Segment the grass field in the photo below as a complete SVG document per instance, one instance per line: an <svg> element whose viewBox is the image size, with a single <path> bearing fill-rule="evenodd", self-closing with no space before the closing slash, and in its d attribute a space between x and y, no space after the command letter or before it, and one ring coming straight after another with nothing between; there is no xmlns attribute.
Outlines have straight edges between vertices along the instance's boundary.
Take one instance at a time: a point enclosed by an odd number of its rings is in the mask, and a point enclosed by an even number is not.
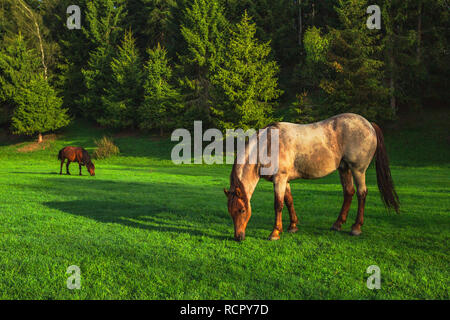
<svg viewBox="0 0 450 320"><path fill-rule="evenodd" d="M174 165L170 160L171 142L144 136L121 135L114 138L122 153L117 157L95 161L96 177L90 177L83 166L83 176L78 176L78 164L71 164L72 176L59 175L58 150L67 145L81 145L93 152L93 139L103 136L104 131L83 123L76 123L59 134L56 139L45 143L45 149L31 151L32 142L8 141L5 137L0 142L0 299L449 299L450 171L448 112L440 111L419 122L406 121L386 133L392 173L402 205L401 215L386 212L379 197L373 165L368 171L368 195L363 233L360 237L351 237L348 233L355 217L356 201L352 205L349 220L341 232L329 231L338 214L343 198L337 173L322 179L311 181L300 180L292 183L294 201L300 221L298 234L283 233L281 240L272 242L266 240L272 229L274 219L272 184L260 181L252 201L253 214L248 226L245 241L240 243L233 241L233 225L227 211L223 188L229 186L230 165ZM371 265L378 265L381 271L381 290L370 290L366 287L367 269ZM68 290L66 268L74 264L81 268L81 290ZM284 227L288 227L288 214L284 208Z"/></svg>

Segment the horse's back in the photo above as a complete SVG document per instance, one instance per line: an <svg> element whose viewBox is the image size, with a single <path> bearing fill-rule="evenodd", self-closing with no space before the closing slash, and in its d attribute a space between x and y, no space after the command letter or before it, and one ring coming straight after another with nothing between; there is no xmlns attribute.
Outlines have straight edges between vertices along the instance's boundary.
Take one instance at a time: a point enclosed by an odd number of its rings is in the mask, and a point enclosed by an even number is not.
<svg viewBox="0 0 450 320"><path fill-rule="evenodd" d="M376 149L376 134L371 124L364 118L355 114L348 113L342 114L317 122L309 124L297 124L285 122L280 122L272 127L279 129L280 153L280 159L279 164L281 173L286 172L292 179L297 178L319 178L327 175L336 170L340 165L343 160L357 167L361 161L364 167L368 159L369 164Z"/></svg>
<svg viewBox="0 0 450 320"><path fill-rule="evenodd" d="M87 151L81 147L67 146L60 150L59 155L61 155L63 159L67 159L72 162L81 162L81 161L83 157L83 153Z"/></svg>

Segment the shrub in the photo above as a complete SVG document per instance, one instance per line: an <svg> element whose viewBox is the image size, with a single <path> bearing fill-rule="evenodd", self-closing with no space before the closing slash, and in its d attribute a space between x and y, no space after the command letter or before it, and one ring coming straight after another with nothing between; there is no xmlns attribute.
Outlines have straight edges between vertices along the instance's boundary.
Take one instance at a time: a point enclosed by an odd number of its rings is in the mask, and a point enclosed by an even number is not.
<svg viewBox="0 0 450 320"><path fill-rule="evenodd" d="M94 142L97 146L97 148L93 153L93 157L96 159L104 159L109 157L115 155L119 154L120 152L119 148L116 146L111 138L104 136L99 140L95 140Z"/></svg>

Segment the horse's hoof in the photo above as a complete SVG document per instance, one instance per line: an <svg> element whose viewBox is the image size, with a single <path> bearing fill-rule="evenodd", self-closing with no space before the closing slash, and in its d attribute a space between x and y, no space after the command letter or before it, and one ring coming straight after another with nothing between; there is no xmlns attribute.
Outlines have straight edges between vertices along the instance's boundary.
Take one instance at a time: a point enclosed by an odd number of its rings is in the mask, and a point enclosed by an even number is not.
<svg viewBox="0 0 450 320"><path fill-rule="evenodd" d="M295 227L291 228L291 226L288 230L289 233L295 233L299 230L298 227Z"/></svg>
<svg viewBox="0 0 450 320"><path fill-rule="evenodd" d="M280 236L278 235L273 235L269 236L268 240L273 241L279 240L280 238Z"/></svg>
<svg viewBox="0 0 450 320"><path fill-rule="evenodd" d="M280 233L282 233L277 230L274 230L270 235L268 239L269 240L273 241L275 240L279 240L280 238Z"/></svg>
<svg viewBox="0 0 450 320"><path fill-rule="evenodd" d="M351 230L350 235L354 236L358 236L362 234L362 231L360 230Z"/></svg>
<svg viewBox="0 0 450 320"><path fill-rule="evenodd" d="M330 230L335 231L341 231L341 226L336 226L334 223L333 225L330 229Z"/></svg>

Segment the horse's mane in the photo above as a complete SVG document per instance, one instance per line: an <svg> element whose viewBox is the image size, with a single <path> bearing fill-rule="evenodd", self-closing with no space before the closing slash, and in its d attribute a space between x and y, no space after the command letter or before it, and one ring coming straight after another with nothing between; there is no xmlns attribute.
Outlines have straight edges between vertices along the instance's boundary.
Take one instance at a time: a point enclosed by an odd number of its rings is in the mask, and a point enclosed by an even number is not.
<svg viewBox="0 0 450 320"><path fill-rule="evenodd" d="M82 147L82 152L83 158L82 158L84 163L86 164L91 163L91 159L89 153L83 148Z"/></svg>
<svg viewBox="0 0 450 320"><path fill-rule="evenodd" d="M236 159L233 165L232 170L230 176L230 192L234 193L237 188L239 188L243 196L243 199L247 205L248 199L248 198L243 184L237 174L237 159Z"/></svg>
<svg viewBox="0 0 450 320"><path fill-rule="evenodd" d="M243 194L245 203L247 204L248 202L248 198L244 186L237 173L237 158L235 158L235 159L230 176L230 192L234 193L237 187L238 188L240 189ZM263 129L270 128L268 127L273 127L278 128L279 126L279 122L273 122L262 128ZM245 150L246 149L247 150L249 144L246 142ZM257 132L257 136L259 140L259 136L260 132ZM258 166L255 166L255 170L258 171Z"/></svg>

